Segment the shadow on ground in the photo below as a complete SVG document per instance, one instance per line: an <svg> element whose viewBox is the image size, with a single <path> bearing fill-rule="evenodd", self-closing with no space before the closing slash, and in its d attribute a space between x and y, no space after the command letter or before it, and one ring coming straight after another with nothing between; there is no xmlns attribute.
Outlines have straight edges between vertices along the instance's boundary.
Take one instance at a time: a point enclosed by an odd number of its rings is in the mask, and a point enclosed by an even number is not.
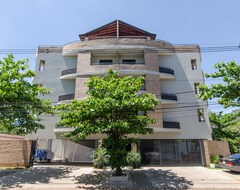
<svg viewBox="0 0 240 190"><path fill-rule="evenodd" d="M153 169L149 169L145 171L145 173L148 179L151 179L151 183L154 188L157 189L187 189L191 186L193 185L192 181L187 180L185 177L181 177L179 176L175 173L170 170Z"/></svg>
<svg viewBox="0 0 240 190"><path fill-rule="evenodd" d="M227 170L223 170L223 171L232 175L240 176L240 172L233 171Z"/></svg>
<svg viewBox="0 0 240 190"><path fill-rule="evenodd" d="M140 189L144 190L151 189L164 189L168 190L175 189L188 189L192 184L192 182L187 180L183 177L177 176L178 175L170 170L152 169L147 169L143 170L134 170L128 171L129 175L129 181L124 183L118 182L113 182L109 181L109 177L111 176L111 172L104 170L96 170L91 174L84 174L80 176L75 178L80 186L85 189L107 189L111 190L120 189Z"/></svg>
<svg viewBox="0 0 240 190"><path fill-rule="evenodd" d="M50 179L59 179L68 177L68 173L72 170L69 168L63 167L57 168L43 167L40 167L36 168L32 168L20 170L10 175L6 175L0 178L0 188L2 189L6 189L12 187L21 187L20 183L21 184L30 184L45 183L49 183L50 181Z"/></svg>

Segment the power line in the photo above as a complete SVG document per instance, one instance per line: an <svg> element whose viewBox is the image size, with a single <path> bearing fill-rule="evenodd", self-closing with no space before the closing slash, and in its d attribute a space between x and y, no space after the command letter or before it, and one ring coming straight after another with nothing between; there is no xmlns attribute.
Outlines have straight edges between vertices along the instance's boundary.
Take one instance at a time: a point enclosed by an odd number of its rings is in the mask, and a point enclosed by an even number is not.
<svg viewBox="0 0 240 190"><path fill-rule="evenodd" d="M235 45L231 45L233 46L214 46L210 47L204 46L206 47L200 47L200 52L203 53L221 52L234 51L239 51L239 46ZM16 49L10 48L6 49L2 48L0 48L0 54L8 54L12 53L13 54L36 54L38 51L38 49L32 48L14 48ZM163 49L163 52L169 52L167 51L174 53L187 53L187 52L191 53L195 53L196 52L192 50L191 47L177 46L175 46L175 47ZM57 48L52 47L46 48L48 47L44 47L44 50L47 51L42 53L52 53L57 52L61 53L62 51L61 47L55 47ZM80 51L77 49L64 49L65 54L66 53L70 53L74 51ZM43 51L39 52L40 53Z"/></svg>

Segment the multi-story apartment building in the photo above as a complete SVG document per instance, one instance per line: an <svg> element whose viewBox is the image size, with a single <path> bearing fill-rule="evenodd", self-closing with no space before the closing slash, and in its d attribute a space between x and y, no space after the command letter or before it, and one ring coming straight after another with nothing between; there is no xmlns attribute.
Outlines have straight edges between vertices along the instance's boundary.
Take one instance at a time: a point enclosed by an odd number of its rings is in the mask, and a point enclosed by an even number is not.
<svg viewBox="0 0 240 190"><path fill-rule="evenodd" d="M49 46L39 47L36 59L36 75L34 82L51 89L51 93L43 97L51 100L53 104L66 103L74 99L80 100L86 98L86 92L88 88L85 83L92 76L102 76L107 73L109 67L117 71L121 77L128 75L145 77L145 84L141 90L153 93L161 101L154 112L149 113L149 116L156 119L156 123L150 126L154 129L154 133L149 135L137 136L140 140L140 144L138 148L142 155L142 160L143 164L165 165L204 165L205 159L203 139L211 139L211 130L208 119L207 112L207 102L197 99L198 90L197 85L204 83L203 73L201 67L201 55L198 45L173 45L168 42L160 40L156 40L156 35L130 25L119 20L117 20L79 36L81 40L61 46ZM28 135L31 138L38 139L39 148L50 148L55 154L55 160L65 160L75 162L91 162L92 158L92 151L97 145L98 140L104 137L101 134L89 136L86 140L75 143L63 136L64 133L73 129L69 128L57 127L58 118L46 115L42 117L42 121L45 125L45 130L40 130L35 134Z"/></svg>

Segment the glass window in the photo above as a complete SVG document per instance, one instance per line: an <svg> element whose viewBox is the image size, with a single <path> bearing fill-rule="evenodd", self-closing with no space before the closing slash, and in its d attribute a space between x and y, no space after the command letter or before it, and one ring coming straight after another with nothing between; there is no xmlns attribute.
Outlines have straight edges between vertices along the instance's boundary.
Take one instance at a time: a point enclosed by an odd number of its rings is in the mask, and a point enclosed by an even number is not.
<svg viewBox="0 0 240 190"><path fill-rule="evenodd" d="M139 116L146 116L146 112L144 111L138 111L137 114Z"/></svg>
<svg viewBox="0 0 240 190"><path fill-rule="evenodd" d="M122 62L124 64L136 64L136 60L134 59L123 59Z"/></svg>
<svg viewBox="0 0 240 190"><path fill-rule="evenodd" d="M109 65L113 64L113 60L109 60L105 59L106 60L99 60L99 64L102 65Z"/></svg>
<svg viewBox="0 0 240 190"><path fill-rule="evenodd" d="M39 71L44 71L45 69L45 60L40 60L39 69Z"/></svg>
<svg viewBox="0 0 240 190"><path fill-rule="evenodd" d="M199 83L194 83L194 88L196 96L197 95L200 93L198 86L201 84Z"/></svg>
<svg viewBox="0 0 240 190"><path fill-rule="evenodd" d="M144 82L143 86L141 86L140 90L145 91L146 89L146 82Z"/></svg>
<svg viewBox="0 0 240 190"><path fill-rule="evenodd" d="M198 109L198 114L199 122L205 122L204 114L204 110L202 109Z"/></svg>
<svg viewBox="0 0 240 190"><path fill-rule="evenodd" d="M197 70L197 66L196 59L192 59L191 62L192 71L193 70Z"/></svg>

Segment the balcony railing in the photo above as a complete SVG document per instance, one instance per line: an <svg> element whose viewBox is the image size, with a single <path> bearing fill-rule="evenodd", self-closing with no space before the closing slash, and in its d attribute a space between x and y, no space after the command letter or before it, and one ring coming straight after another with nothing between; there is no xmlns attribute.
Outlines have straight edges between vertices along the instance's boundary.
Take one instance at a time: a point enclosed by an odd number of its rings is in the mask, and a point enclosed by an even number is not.
<svg viewBox="0 0 240 190"><path fill-rule="evenodd" d="M109 62L104 62L98 63L100 62L94 62L96 63L91 63L91 65L116 65L121 64L136 65L143 65L146 63L142 62L121 62L117 63Z"/></svg>
<svg viewBox="0 0 240 190"><path fill-rule="evenodd" d="M75 96L75 94L68 94L64 95L60 95L58 98L59 103L60 101L69 100L73 100Z"/></svg>
<svg viewBox="0 0 240 190"><path fill-rule="evenodd" d="M159 67L159 71L160 73L164 73L174 75L174 70L167 68L163 67Z"/></svg>
<svg viewBox="0 0 240 190"><path fill-rule="evenodd" d="M69 74L73 74L77 72L77 68L70 68L72 69L63 70L61 74L61 76L68 75Z"/></svg>
<svg viewBox="0 0 240 190"><path fill-rule="evenodd" d="M163 128L169 128L176 129L180 129L180 123L178 122L163 122Z"/></svg>
<svg viewBox="0 0 240 190"><path fill-rule="evenodd" d="M161 93L161 99L170 100L177 101L178 100L176 95L174 94Z"/></svg>
<svg viewBox="0 0 240 190"><path fill-rule="evenodd" d="M142 62L123 62L121 63L117 63L120 64L125 64L134 65L138 64L143 65L146 63Z"/></svg>

